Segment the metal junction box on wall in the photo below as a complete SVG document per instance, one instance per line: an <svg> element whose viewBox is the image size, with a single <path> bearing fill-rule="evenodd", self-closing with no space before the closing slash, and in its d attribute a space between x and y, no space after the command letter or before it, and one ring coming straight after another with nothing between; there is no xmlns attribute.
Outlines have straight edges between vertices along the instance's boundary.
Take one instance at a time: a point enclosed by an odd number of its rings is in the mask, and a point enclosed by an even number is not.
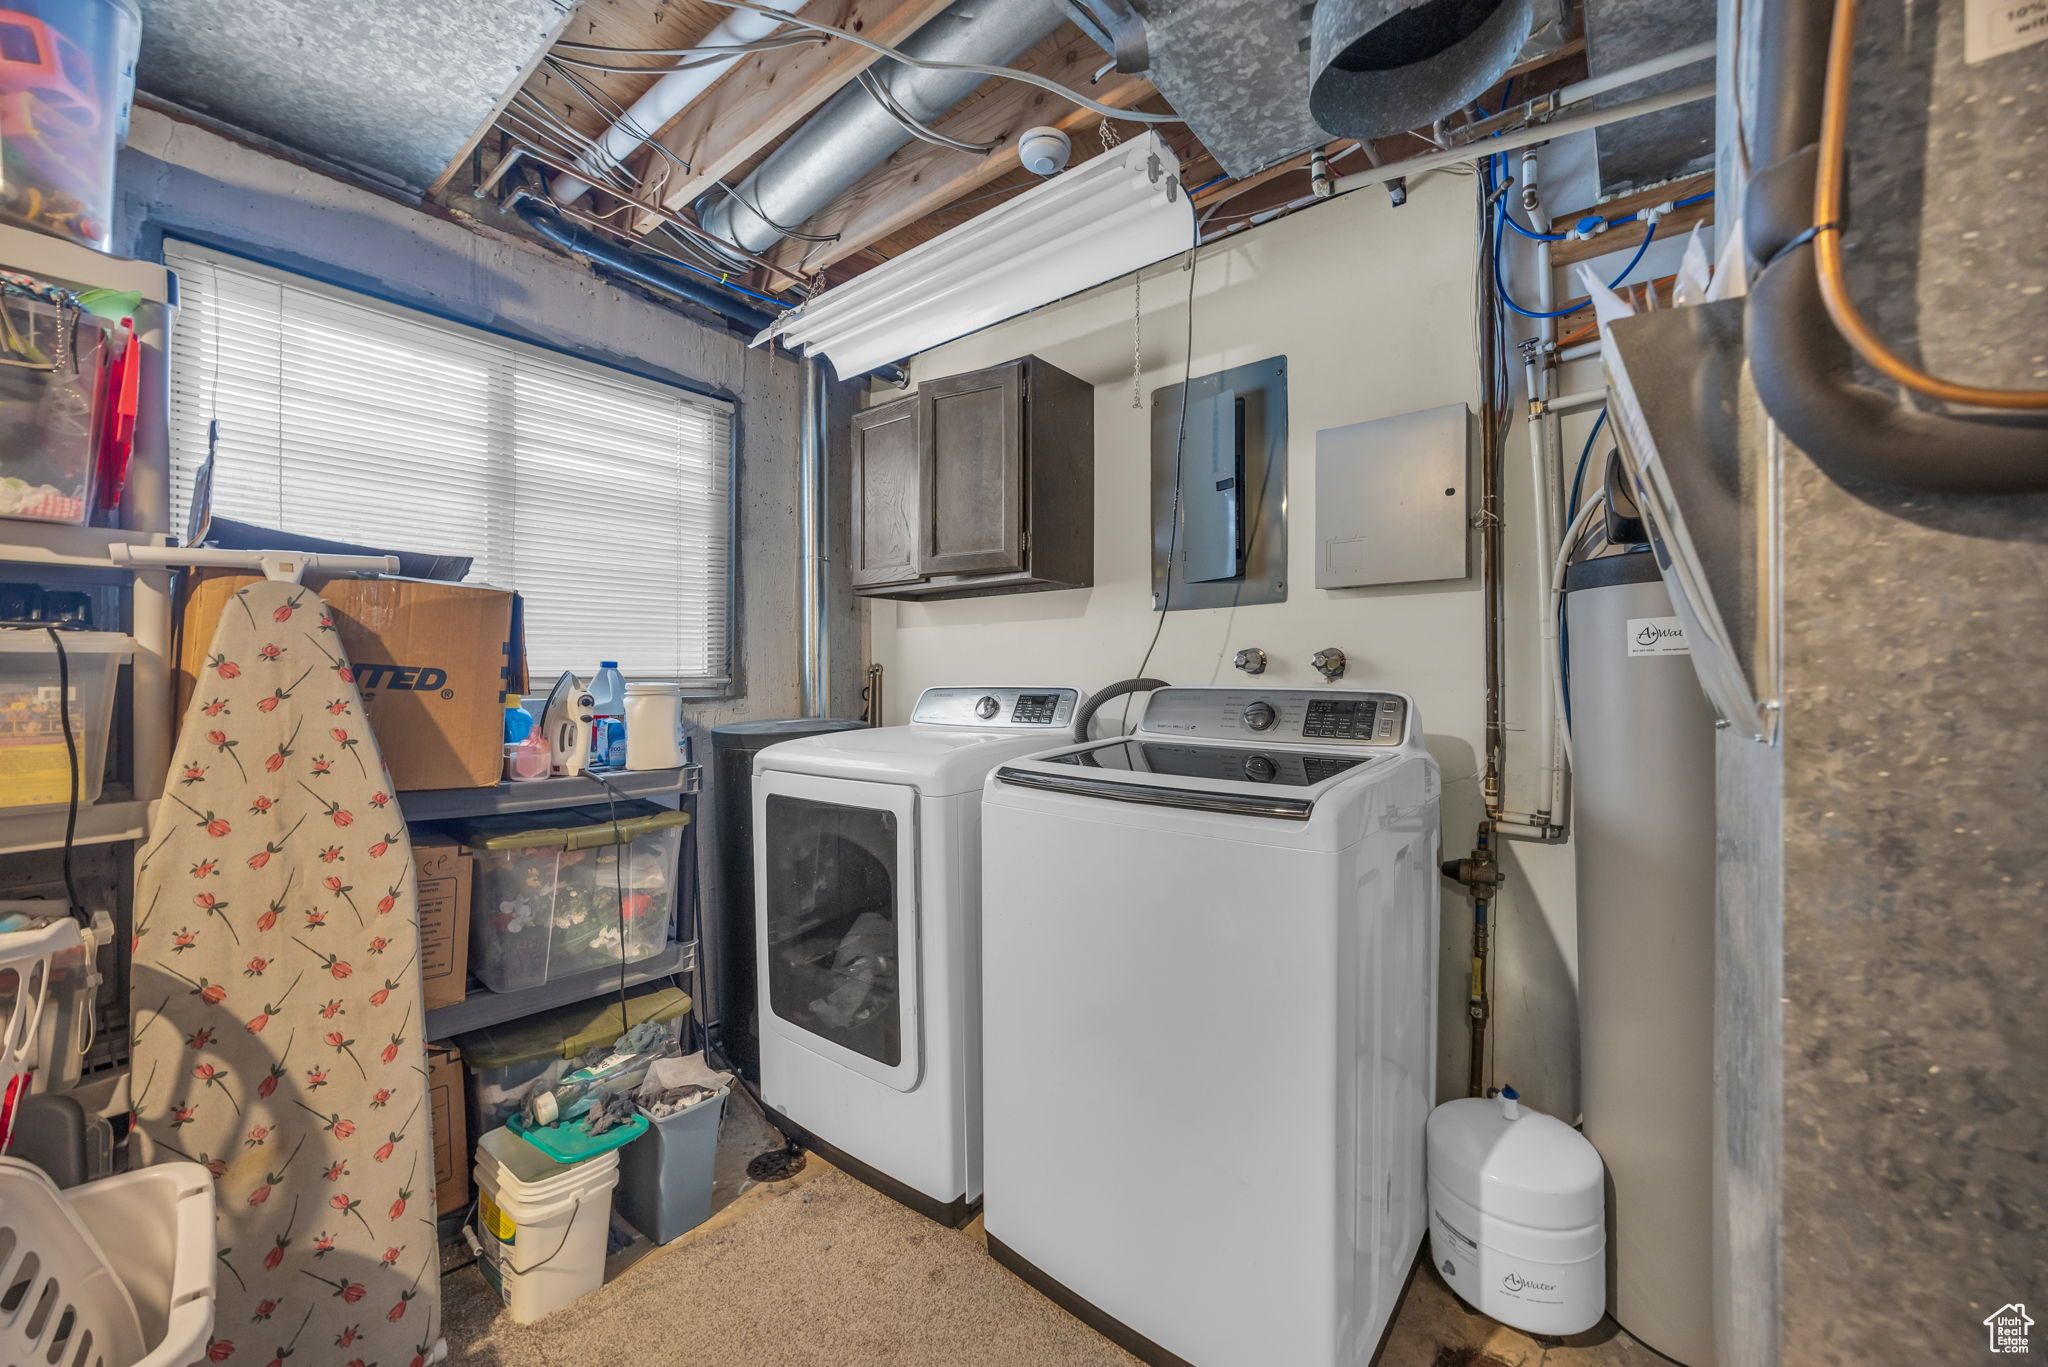
<svg viewBox="0 0 2048 1367"><path fill-rule="evenodd" d="M1315 462L1316 588L1344 588L1461 579L1468 575L1468 491L1470 415L1466 405L1454 404L1317 432Z"/></svg>

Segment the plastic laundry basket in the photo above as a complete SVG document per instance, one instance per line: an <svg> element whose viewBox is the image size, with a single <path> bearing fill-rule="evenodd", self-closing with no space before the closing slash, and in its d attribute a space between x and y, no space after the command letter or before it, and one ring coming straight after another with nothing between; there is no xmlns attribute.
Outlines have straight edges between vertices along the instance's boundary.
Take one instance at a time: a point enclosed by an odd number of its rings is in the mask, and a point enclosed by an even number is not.
<svg viewBox="0 0 2048 1367"><path fill-rule="evenodd" d="M215 1264L213 1182L205 1167L183 1162L159 1165L60 1192L42 1171L17 1160L0 1158L0 1288L0 1362L57 1363L65 1367L183 1367L202 1362L213 1322Z"/></svg>
<svg viewBox="0 0 2048 1367"><path fill-rule="evenodd" d="M38 902L0 902L0 917L11 923L32 916L26 928L0 932L0 1153L8 1148L19 1100L31 1090L58 1091L77 1082L81 1058L88 1046L99 981L95 960L98 947L111 941L112 927L104 911L95 914L93 927L83 928L67 914L50 915L51 904Z"/></svg>
<svg viewBox="0 0 2048 1367"><path fill-rule="evenodd" d="M613 1189L619 1172L617 1150L571 1164L557 1163L506 1128L487 1132L478 1143L475 1176L480 1193L477 1218L481 1271L499 1293L514 1321L529 1324L602 1286Z"/></svg>

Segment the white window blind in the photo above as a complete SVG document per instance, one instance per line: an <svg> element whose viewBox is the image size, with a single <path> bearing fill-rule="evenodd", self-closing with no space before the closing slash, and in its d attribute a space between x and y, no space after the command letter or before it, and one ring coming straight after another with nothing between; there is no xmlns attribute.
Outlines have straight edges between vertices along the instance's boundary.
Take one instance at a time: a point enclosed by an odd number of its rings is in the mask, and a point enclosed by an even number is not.
<svg viewBox="0 0 2048 1367"><path fill-rule="evenodd" d="M729 681L731 404L340 290L186 242L166 240L165 260L178 274L181 301L172 347L173 527L185 526L194 475L207 455L209 424L220 424L211 504L218 515L290 532L405 550L474 557L470 580L518 590L523 597L528 657L537 688L565 668L587 674L607 659L636 676L716 689Z"/></svg>

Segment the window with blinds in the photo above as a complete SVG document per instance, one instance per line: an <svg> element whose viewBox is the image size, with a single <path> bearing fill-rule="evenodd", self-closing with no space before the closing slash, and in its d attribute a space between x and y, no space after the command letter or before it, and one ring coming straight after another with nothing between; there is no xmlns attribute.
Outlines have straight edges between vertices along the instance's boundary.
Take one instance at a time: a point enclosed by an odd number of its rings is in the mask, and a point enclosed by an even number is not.
<svg viewBox="0 0 2048 1367"><path fill-rule="evenodd" d="M210 425L219 423L211 507L221 516L296 533L389 548L474 557L470 580L518 590L523 599L529 664L538 687L564 669L586 674L612 659L629 675L714 691L730 683L731 404L365 297L182 241L166 240L165 261L177 273L181 300L172 347L173 527L185 526L194 476L207 455Z"/></svg>

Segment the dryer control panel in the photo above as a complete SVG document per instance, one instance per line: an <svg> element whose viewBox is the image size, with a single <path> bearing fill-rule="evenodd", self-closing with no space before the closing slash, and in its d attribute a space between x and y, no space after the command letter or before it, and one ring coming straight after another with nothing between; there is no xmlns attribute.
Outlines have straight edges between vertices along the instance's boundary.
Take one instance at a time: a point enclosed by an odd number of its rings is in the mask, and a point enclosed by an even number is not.
<svg viewBox="0 0 2048 1367"><path fill-rule="evenodd" d="M911 718L913 724L1056 730L1070 725L1079 697L1078 690L1065 688L973 687L938 687L925 690L919 697Z"/></svg>
<svg viewBox="0 0 2048 1367"><path fill-rule="evenodd" d="M1150 695L1139 731L1173 736L1386 747L1397 747L1408 742L1412 708L1403 695L1357 690L1309 689L1168 688Z"/></svg>

